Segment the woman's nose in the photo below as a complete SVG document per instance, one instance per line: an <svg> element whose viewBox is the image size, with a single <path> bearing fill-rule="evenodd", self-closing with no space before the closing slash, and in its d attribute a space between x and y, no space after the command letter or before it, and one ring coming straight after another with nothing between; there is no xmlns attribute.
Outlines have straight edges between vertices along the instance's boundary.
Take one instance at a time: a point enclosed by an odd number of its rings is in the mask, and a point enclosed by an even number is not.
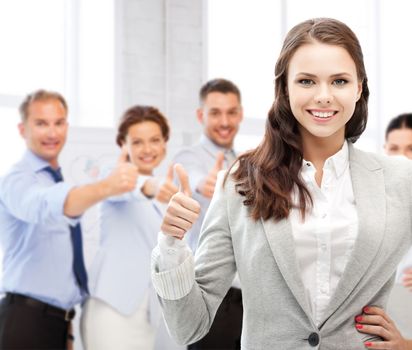
<svg viewBox="0 0 412 350"><path fill-rule="evenodd" d="M331 104L333 100L333 96L331 92L329 87L325 86L320 86L315 97L315 101L317 104L324 105L329 105Z"/></svg>

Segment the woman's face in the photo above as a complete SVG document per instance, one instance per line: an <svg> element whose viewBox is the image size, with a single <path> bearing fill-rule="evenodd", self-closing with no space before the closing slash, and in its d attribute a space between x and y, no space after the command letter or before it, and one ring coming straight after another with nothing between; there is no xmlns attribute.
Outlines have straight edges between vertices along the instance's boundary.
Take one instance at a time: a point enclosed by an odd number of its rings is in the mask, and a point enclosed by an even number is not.
<svg viewBox="0 0 412 350"><path fill-rule="evenodd" d="M389 132L387 136L386 142L384 147L385 151L388 155L401 155L405 156L410 159L412 159L412 128L402 128L400 129L395 129Z"/></svg>
<svg viewBox="0 0 412 350"><path fill-rule="evenodd" d="M348 52L340 46L324 44L318 42L302 45L295 53L289 63L287 79L287 88L291 109L298 123L303 142L313 139L335 142L343 142L345 133L345 126L354 113L356 103L360 98L362 90L362 83L358 80L356 66Z"/></svg>
<svg viewBox="0 0 412 350"><path fill-rule="evenodd" d="M166 142L162 134L160 126L156 123L151 121L145 121L133 125L129 127L126 137L126 144L128 149L131 162L137 166L140 174L147 175L151 175L155 167L157 167L164 158L166 153Z"/></svg>

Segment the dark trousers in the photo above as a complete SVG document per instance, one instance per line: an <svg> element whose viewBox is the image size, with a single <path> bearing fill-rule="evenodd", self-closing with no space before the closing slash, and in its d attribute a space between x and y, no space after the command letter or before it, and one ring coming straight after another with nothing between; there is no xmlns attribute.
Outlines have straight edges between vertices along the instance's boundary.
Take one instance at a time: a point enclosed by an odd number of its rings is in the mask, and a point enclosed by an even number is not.
<svg viewBox="0 0 412 350"><path fill-rule="evenodd" d="M8 295L0 301L0 350L24 349L26 350L43 349L66 350L69 322L59 315L56 315L56 308L48 308L46 303L44 308L41 307L41 302L32 299L37 306L33 306L22 301L26 297L12 298Z"/></svg>
<svg viewBox="0 0 412 350"><path fill-rule="evenodd" d="M189 345L188 349L193 350L236 350L240 349L240 344L242 324L243 311L241 290L236 288L230 288L217 311L216 315L209 333L204 338L193 344Z"/></svg>

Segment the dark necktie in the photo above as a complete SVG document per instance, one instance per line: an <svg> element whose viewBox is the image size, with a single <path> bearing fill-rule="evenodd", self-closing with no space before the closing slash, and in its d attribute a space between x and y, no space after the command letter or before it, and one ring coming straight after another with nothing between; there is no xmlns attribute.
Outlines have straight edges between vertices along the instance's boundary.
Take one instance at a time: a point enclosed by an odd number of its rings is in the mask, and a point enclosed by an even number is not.
<svg viewBox="0 0 412 350"><path fill-rule="evenodd" d="M80 289L89 294L87 283L87 273L85 267L83 255L82 238L81 228L80 224L73 226L70 225L71 237L74 258L73 261L73 268L76 279ZM55 169L49 166L44 168L53 178L56 183L63 181L63 177L60 169Z"/></svg>

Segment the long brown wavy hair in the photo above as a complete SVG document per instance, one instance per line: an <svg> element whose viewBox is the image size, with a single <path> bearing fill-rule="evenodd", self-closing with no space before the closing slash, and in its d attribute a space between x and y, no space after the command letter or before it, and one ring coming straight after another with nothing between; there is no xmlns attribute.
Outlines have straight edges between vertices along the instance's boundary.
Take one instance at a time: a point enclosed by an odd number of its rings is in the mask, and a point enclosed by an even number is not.
<svg viewBox="0 0 412 350"><path fill-rule="evenodd" d="M268 114L263 141L257 148L240 156L236 163L237 167L232 175L238 193L245 197L243 204L249 206L251 217L256 220L273 218L277 221L288 217L292 206L292 191L296 188L298 192L299 203L298 207L304 219L307 210L312 204L312 199L309 192L301 178L300 174L303 158L302 144L297 122L292 112L287 94L287 72L289 63L296 50L303 45L317 42L339 46L345 49L352 58L356 66L358 79L362 84L362 91L360 99L356 103L354 114L345 126L345 138L350 142L355 143L366 127L368 111L367 105L369 93L361 46L356 36L348 26L338 20L327 18L318 18L305 21L297 25L288 32L275 68L275 97L274 102Z"/></svg>

